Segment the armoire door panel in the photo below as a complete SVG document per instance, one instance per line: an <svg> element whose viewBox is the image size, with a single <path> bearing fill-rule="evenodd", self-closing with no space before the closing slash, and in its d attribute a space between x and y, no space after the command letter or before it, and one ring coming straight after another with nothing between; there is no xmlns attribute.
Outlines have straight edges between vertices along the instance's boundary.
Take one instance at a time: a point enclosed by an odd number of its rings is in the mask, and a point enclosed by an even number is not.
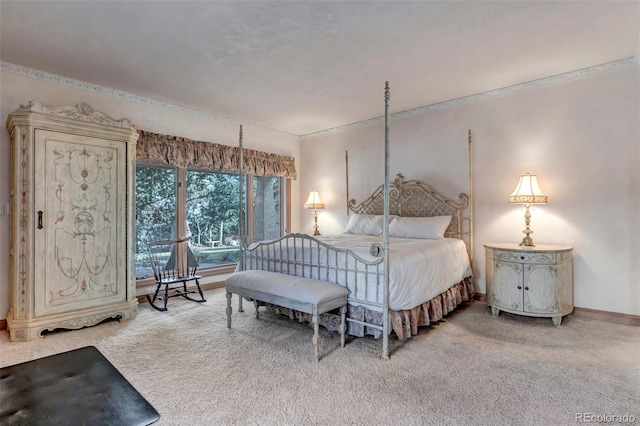
<svg viewBox="0 0 640 426"><path fill-rule="evenodd" d="M126 191L126 175L122 159L126 154L126 145L102 139L50 131L35 130L35 181L39 183L34 190L35 198L34 206L37 224L43 223L35 231L35 278L44 283L35 294L35 316L64 312L126 300L126 268L121 260L125 259L126 221L124 198L119 191Z"/></svg>

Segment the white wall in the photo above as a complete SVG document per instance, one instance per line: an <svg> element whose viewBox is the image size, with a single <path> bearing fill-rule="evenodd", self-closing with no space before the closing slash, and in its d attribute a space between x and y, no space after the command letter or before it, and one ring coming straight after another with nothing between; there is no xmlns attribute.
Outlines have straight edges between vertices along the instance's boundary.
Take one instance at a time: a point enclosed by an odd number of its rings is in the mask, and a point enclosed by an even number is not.
<svg viewBox="0 0 640 426"><path fill-rule="evenodd" d="M75 105L80 102L86 102L92 105L95 110L101 111L116 119L127 118L139 129L164 134L180 136L196 140L209 141L227 145L238 146L238 125L159 108L61 84L3 71L0 74L0 117L6 118L9 113L31 100L39 100L48 105ZM299 138L245 126L243 142L246 148L260 150L294 157L299 172L300 166ZM5 319L8 307L9 285L9 215L0 215L0 319ZM9 201L9 170L10 140L8 132L4 126L0 131L0 203L7 205ZM299 181L293 181L292 190L292 205L296 207L299 203ZM299 228L299 209L292 208L292 230Z"/></svg>
<svg viewBox="0 0 640 426"><path fill-rule="evenodd" d="M520 242L524 227L523 210L507 203L507 197L514 189L519 175L528 172L538 175L541 188L549 198L548 204L536 207L532 214L533 239L538 244L569 244L574 246L574 303L579 307L636 315L640 315L640 68L635 66L590 77L391 122L391 178L401 171L407 179L422 179L449 198L468 191L467 131L471 128L474 141L474 196L475 218L474 271L477 291L485 293L484 242ZM384 131L381 124L322 137L303 139L301 146L301 195L316 187L328 207L319 214L319 227L323 234L340 233L346 224L346 201L344 160L345 150L350 152L350 197L362 202L383 180L383 153ZM301 211L302 229L308 233L312 228L312 215L307 211ZM392 83L391 112L394 97L401 97L403 93L394 92ZM383 90L380 86L380 110L383 114Z"/></svg>

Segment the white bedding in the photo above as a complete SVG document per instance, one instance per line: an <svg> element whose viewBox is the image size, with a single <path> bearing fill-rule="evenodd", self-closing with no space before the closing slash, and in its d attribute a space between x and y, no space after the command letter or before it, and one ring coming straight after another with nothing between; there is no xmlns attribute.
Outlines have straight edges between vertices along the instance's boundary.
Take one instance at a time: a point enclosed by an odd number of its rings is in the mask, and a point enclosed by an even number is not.
<svg viewBox="0 0 640 426"><path fill-rule="evenodd" d="M390 283L389 298L389 308L396 311L401 310L411 309L424 303L442 293L465 278L471 275L471 269L465 244L462 240L449 238L435 240L427 239L393 238L389 237L390 261L389 279ZM375 258L369 254L369 249L372 243L381 243L381 237L363 235L342 234L330 236L322 236L317 239L336 247L348 249L365 259L370 260Z"/></svg>

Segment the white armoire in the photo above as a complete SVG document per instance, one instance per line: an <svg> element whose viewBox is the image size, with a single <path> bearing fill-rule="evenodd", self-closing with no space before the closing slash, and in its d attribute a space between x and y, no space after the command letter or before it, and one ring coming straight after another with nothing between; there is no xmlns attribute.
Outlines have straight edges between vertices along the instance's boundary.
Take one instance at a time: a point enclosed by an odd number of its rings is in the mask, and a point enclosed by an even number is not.
<svg viewBox="0 0 640 426"><path fill-rule="evenodd" d="M32 100L8 116L6 124L11 137L11 164L10 295L7 327L12 341L28 341L55 329L75 329L94 325L108 318L129 319L136 315L135 279L133 271L133 225L135 150L138 134L127 119L114 120L83 102L75 106L49 107Z"/></svg>

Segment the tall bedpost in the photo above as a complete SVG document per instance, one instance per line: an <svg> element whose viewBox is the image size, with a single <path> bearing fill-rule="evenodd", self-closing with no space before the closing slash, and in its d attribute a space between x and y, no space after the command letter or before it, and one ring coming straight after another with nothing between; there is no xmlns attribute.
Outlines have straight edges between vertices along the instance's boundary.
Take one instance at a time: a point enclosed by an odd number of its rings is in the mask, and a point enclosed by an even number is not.
<svg viewBox="0 0 640 426"><path fill-rule="evenodd" d="M389 82L385 81L385 148L384 171L384 203L383 246L384 277L383 298L383 348L382 359L389 359L388 334L389 336L389 219L389 127L389 107L390 93Z"/></svg>
<svg viewBox="0 0 640 426"><path fill-rule="evenodd" d="M468 135L468 139L469 183L469 252L468 250L470 263L473 271L474 236L474 225L473 216L474 211L473 183L473 161L472 134L469 128Z"/></svg>
<svg viewBox="0 0 640 426"><path fill-rule="evenodd" d="M239 258L238 271L244 271L244 258L245 238L244 215L244 188L243 153L243 126L240 124L239 133L239 152L238 156L239 184L239 230L238 228L239 236ZM243 313L242 298L240 295L238 304L239 306L238 311Z"/></svg>
<svg viewBox="0 0 640 426"><path fill-rule="evenodd" d="M347 216L351 215L350 214L349 203L349 171L348 154L348 150L346 150L345 153L345 157L346 177L346 197L347 205L346 203L347 212Z"/></svg>
<svg viewBox="0 0 640 426"><path fill-rule="evenodd" d="M238 228L239 236L239 248L240 252L239 261L239 269L240 271L244 270L244 242L245 234L244 225L243 202L244 194L243 187L244 183L243 168L243 126L240 124L239 135L239 150L238 159L239 181L239 230Z"/></svg>

